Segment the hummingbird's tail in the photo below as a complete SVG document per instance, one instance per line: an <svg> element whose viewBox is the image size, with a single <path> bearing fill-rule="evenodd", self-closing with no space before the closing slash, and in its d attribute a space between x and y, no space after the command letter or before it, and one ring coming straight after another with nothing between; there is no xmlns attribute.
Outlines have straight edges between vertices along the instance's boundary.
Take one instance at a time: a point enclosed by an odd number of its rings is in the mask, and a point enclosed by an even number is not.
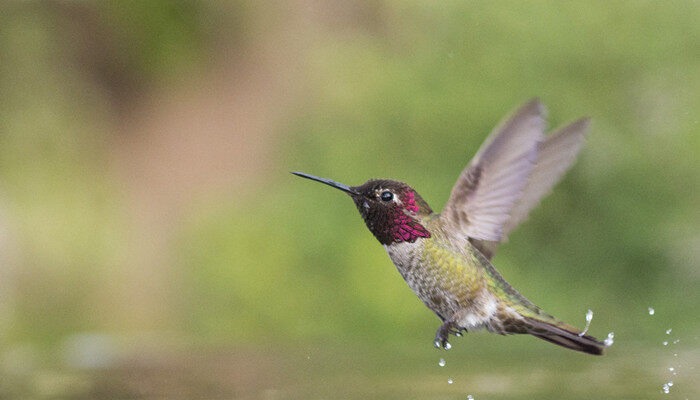
<svg viewBox="0 0 700 400"><path fill-rule="evenodd" d="M558 322L554 323L544 321L528 317L524 317L525 327L524 332L517 333L527 333L539 338L569 349L595 355L602 355L606 346L605 344L594 337L589 335L582 335L580 330L570 325Z"/></svg>

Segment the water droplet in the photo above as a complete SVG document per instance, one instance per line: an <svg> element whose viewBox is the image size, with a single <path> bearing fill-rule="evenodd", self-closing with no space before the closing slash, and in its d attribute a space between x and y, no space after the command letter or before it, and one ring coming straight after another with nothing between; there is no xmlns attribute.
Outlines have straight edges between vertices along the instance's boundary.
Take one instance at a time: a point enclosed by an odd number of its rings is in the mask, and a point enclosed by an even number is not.
<svg viewBox="0 0 700 400"><path fill-rule="evenodd" d="M446 342L445 347L446 350L448 350L452 348L452 345L448 342Z"/></svg>
<svg viewBox="0 0 700 400"><path fill-rule="evenodd" d="M649 315L654 315L655 311L653 308L649 307L648 310Z"/></svg>
<svg viewBox="0 0 700 400"><path fill-rule="evenodd" d="M470 400L474 400L474 397L471 395L467 395L467 399Z"/></svg>
<svg viewBox="0 0 700 400"><path fill-rule="evenodd" d="M668 336L672 331L672 328L671 330L670 328L666 330L665 332Z"/></svg>
<svg viewBox="0 0 700 400"><path fill-rule="evenodd" d="M664 384L662 387L662 389L663 393L668 394L670 391L670 386L668 384Z"/></svg>
<svg viewBox="0 0 700 400"><path fill-rule="evenodd" d="M580 338L581 337L585 335L589 328L593 317L593 311L589 309L586 314L585 319L586 319L586 323L585 327L581 333L579 333Z"/></svg>
<svg viewBox="0 0 700 400"><path fill-rule="evenodd" d="M669 342L665 341L662 343L664 346L668 345L668 343Z"/></svg>
<svg viewBox="0 0 700 400"><path fill-rule="evenodd" d="M604 341L604 345L607 347L611 346L614 342L613 337L614 339L614 332L610 332L607 337Z"/></svg>
<svg viewBox="0 0 700 400"><path fill-rule="evenodd" d="M439 361L438 365L441 367L444 367L446 364L445 360L441 358Z"/></svg>
<svg viewBox="0 0 700 400"><path fill-rule="evenodd" d="M672 381L670 381L666 384L670 387L672 387L674 384L674 382Z"/></svg>
<svg viewBox="0 0 700 400"><path fill-rule="evenodd" d="M452 379L448 379L447 383L448 381L448 384L452 384L453 382L453 380Z"/></svg>
<svg viewBox="0 0 700 400"><path fill-rule="evenodd" d="M673 367L669 367L669 369L668 367L669 371L673 372L675 368Z"/></svg>

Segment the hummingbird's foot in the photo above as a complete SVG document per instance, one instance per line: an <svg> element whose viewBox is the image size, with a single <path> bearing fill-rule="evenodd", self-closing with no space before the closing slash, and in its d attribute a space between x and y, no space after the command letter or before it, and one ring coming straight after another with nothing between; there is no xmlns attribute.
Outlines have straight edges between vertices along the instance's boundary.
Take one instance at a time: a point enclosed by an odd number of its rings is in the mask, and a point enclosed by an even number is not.
<svg viewBox="0 0 700 400"><path fill-rule="evenodd" d="M437 348L442 348L448 350L452 347L448 340L450 334L457 336L462 336L461 332L462 328L458 326L455 322L451 321L447 321L437 330L434 342L434 346Z"/></svg>

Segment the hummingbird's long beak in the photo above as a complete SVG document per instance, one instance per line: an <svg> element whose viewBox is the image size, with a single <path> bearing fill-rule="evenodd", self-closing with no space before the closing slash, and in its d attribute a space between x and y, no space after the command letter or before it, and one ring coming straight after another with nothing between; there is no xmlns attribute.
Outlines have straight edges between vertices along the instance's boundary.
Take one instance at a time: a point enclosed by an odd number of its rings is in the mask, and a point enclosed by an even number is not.
<svg viewBox="0 0 700 400"><path fill-rule="evenodd" d="M311 175L299 172L294 172L293 170L292 174L305 178L323 183L332 187L336 188L345 192L352 195L359 195L359 193L350 187L346 185L336 182L332 180Z"/></svg>

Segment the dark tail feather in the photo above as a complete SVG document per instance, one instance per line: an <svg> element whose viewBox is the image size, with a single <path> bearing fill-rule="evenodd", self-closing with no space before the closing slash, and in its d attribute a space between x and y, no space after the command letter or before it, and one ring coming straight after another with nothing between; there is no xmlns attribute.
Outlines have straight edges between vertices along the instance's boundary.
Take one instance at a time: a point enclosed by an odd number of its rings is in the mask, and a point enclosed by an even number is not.
<svg viewBox="0 0 700 400"><path fill-rule="evenodd" d="M530 326L526 333L547 341L569 349L595 355L603 355L606 345L594 337L587 335L578 336L581 332L577 328L564 324L553 324L529 318L526 319Z"/></svg>

